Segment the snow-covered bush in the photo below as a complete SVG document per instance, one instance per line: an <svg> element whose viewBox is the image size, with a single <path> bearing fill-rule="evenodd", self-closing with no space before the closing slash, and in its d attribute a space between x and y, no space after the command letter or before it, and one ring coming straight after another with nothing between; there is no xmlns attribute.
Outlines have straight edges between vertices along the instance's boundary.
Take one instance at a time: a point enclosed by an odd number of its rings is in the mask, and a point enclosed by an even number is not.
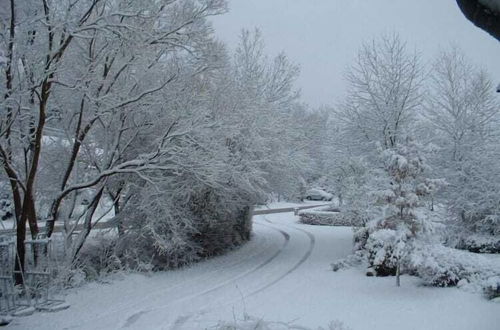
<svg viewBox="0 0 500 330"><path fill-rule="evenodd" d="M97 280L102 276L118 270L123 269L123 265L121 261L115 253L115 250L117 238L113 235L104 235L98 235L89 239L80 252L77 259L74 262L73 268L77 269L83 272L86 280Z"/></svg>
<svg viewBox="0 0 500 330"><path fill-rule="evenodd" d="M467 250L471 252L480 253L500 253L500 235L493 236L489 235L475 234L468 234L470 235L460 237L455 247L460 249Z"/></svg>
<svg viewBox="0 0 500 330"><path fill-rule="evenodd" d="M323 206L321 207L299 211L300 222L304 224L315 225L342 226L362 226L363 224L360 219L357 213L353 212L343 212L336 208L332 206Z"/></svg>
<svg viewBox="0 0 500 330"><path fill-rule="evenodd" d="M364 264L367 264L367 254L362 251L355 251L354 253L343 259L338 260L332 263L331 262L331 267L334 272L345 269Z"/></svg>
<svg viewBox="0 0 500 330"><path fill-rule="evenodd" d="M498 301L500 298L500 276L493 276L495 277L490 277L484 287L484 292L487 297L492 300Z"/></svg>
<svg viewBox="0 0 500 330"><path fill-rule="evenodd" d="M217 180L209 186L189 173L184 173L183 177L165 177L165 183L167 187L184 186L189 181L190 188L183 191L166 189L145 186L140 193L132 197L123 213L127 215L123 220L124 225L128 228L125 234L119 239L116 252L127 266L134 269L141 265L150 264L153 270L158 270L177 267L188 264L206 257L216 255L241 244L250 238L252 202L257 197L252 197L252 191L245 192L243 187L239 192L236 187L223 186ZM207 167L204 170L211 174L211 178L224 179L216 177L228 172L219 172L218 168Z"/></svg>
<svg viewBox="0 0 500 330"><path fill-rule="evenodd" d="M443 246L439 244L415 244L410 255L408 257L406 266L423 279L425 284L442 287L459 285L476 291L485 290L489 295L493 295L496 288L492 291L492 284L500 275L500 260L489 259L483 256Z"/></svg>
<svg viewBox="0 0 500 330"><path fill-rule="evenodd" d="M397 268L405 252L405 242L406 238L404 232L391 229L380 229L370 234L367 240L365 247L368 252L368 258L371 270L370 271L370 275L381 276L391 276L396 275Z"/></svg>
<svg viewBox="0 0 500 330"><path fill-rule="evenodd" d="M398 144L394 148L383 150L381 156L386 173L385 180L379 188L373 192L376 199L375 207L379 210L379 216L368 223L368 235L365 246L359 246L366 249L372 270L368 274L381 276L398 275L397 283L399 284L399 275L402 270L404 259L408 254L413 243L423 239L427 239L436 231L437 225L434 220L435 215L429 211L423 202L423 198L431 194L442 181L426 178L423 173L428 168L419 150L421 146L409 139L403 144Z"/></svg>

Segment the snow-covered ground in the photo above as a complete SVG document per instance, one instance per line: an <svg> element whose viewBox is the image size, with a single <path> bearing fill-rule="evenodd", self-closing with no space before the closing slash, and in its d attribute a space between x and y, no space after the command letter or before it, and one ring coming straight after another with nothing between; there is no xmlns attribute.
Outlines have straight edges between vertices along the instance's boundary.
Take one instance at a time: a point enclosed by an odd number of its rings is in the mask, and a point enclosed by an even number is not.
<svg viewBox="0 0 500 330"><path fill-rule="evenodd" d="M457 330L498 330L500 323L500 305L485 300L482 296L451 288L440 289L419 286L419 279L403 275L401 288L396 287L394 278L367 278L360 268L335 273L330 270L330 262L350 254L352 246L352 230L347 227L300 226L292 213L255 216L254 237L248 244L226 255L206 261L185 269L147 275L131 274L116 276L107 283L92 283L69 292L65 300L72 305L69 309L55 313L38 313L28 317L15 319L8 328L17 329L209 329L222 320L233 320L247 314L267 320L289 322L314 328L327 325L331 320L339 320L354 330L422 329Z"/></svg>

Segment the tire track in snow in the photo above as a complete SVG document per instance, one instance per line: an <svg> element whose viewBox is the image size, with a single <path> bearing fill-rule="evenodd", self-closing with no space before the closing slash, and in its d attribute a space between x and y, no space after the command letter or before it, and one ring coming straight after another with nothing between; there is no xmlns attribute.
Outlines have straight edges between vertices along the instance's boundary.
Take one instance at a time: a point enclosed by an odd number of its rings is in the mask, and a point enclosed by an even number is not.
<svg viewBox="0 0 500 330"><path fill-rule="evenodd" d="M231 278L216 286L206 290L200 293L193 294L157 307L136 312L127 318L122 328L126 328L131 326L137 322L142 315L161 309L165 308L174 303L179 303L184 301L193 299L204 296L236 281L251 274L256 272L264 267L273 261L285 248L288 244L290 240L290 235L286 232L280 229L261 223L256 223L270 228L277 231L282 234L285 240L283 244L271 257L267 259L256 267L248 271L241 273L236 276ZM180 317L176 323L182 323L178 326L182 326L191 316L189 315Z"/></svg>
<svg viewBox="0 0 500 330"><path fill-rule="evenodd" d="M218 286L211 289L205 291L200 294L199 295L199 296L203 296L215 291L226 285L236 281L261 269L274 260L278 255L282 253L283 249L287 246L290 240L290 235L286 232L276 228L262 224L260 225L266 226L275 230L277 230L284 236L285 240L285 241L282 247L278 250L269 258L263 263L258 266L252 270L248 272L241 274L238 276L226 281L222 284Z"/></svg>
<svg viewBox="0 0 500 330"><path fill-rule="evenodd" d="M301 266L310 256L315 246L316 241L313 234L303 229L287 225L283 226L289 227L304 233L308 236L309 242L309 246L306 252L298 262L294 266L274 280L262 287L244 296L242 299L245 299L253 296L269 288L277 283L293 272ZM210 308L205 308L198 311L199 312L179 316L174 322L170 329L173 330L182 329L182 326L188 322L195 314L203 314L210 311ZM264 220L271 224L275 224L267 218L268 217L263 216ZM235 302L233 301L223 305L229 305ZM273 228L275 227L267 226Z"/></svg>
<svg viewBox="0 0 500 330"><path fill-rule="evenodd" d="M269 283L263 287L247 295L246 297L250 297L263 291L267 289L275 284L280 281L294 271L300 267L310 256L311 255L315 245L315 239L314 235L309 232L299 228L293 227L295 229L304 233L308 236L310 244L308 249L301 259L290 269L279 277L273 281Z"/></svg>
<svg viewBox="0 0 500 330"><path fill-rule="evenodd" d="M225 272L230 269L234 269L254 258L258 257L268 252L265 248L264 250L254 253L228 265L215 269L201 275L190 278L175 285L162 290L156 290L152 293L143 296L139 299L135 299L129 303L123 304L98 316L85 320L77 326L71 326L68 328L77 328L87 324L92 323L107 316L122 312L131 307L136 306L153 298L167 294L172 291L188 284L201 281L206 278L207 279L212 278L213 275L221 272ZM254 222L255 224L271 228L281 233L285 239L285 243L275 254L279 254L288 243L290 237L288 233L262 223ZM144 311L135 313L128 318L132 320L136 319L132 324L139 319L140 315L147 313L150 310L142 310ZM256 268L260 269L270 262L278 255L273 256L265 261ZM169 305L176 302L184 300L185 296L170 302ZM243 276L239 274L226 281L238 279ZM194 296L201 295L197 293ZM245 271L245 275L249 271ZM251 272L255 271L253 268ZM217 285L218 288L221 285Z"/></svg>

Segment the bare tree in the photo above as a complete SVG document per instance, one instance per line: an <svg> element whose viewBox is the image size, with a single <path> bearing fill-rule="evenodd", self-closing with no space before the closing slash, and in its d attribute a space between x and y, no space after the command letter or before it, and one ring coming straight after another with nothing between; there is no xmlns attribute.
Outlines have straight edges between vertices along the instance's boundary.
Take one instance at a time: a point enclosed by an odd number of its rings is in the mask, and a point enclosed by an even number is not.
<svg viewBox="0 0 500 330"><path fill-rule="evenodd" d="M38 234L38 218L47 216L46 235L52 235L55 223L62 215L70 220L78 193L85 190L90 192L90 203L79 219L83 219L83 229L70 254L74 259L91 229L93 216L106 188L106 182L113 176L127 174L143 176L148 172L161 169L172 170L163 160L167 154L168 144L174 137L185 133L167 129L156 140L155 148L133 153L128 151L133 142L154 120L147 117L148 110L158 104L153 98L178 77L174 59L184 56L200 57L209 43L211 31L205 17L225 12L225 2L217 0L201 1L178 0L149 2L145 4L114 0L54 1L39 1L10 2L9 27L2 36L4 52L7 60L2 81L3 109L0 120L0 155L4 172L9 179L14 202L17 227L17 246L20 262L18 270L23 268L26 223L29 223L32 238ZM62 156L54 168L49 160L55 154L43 152L49 139L61 141L67 156ZM52 195L45 197L49 205L48 210L35 199L45 187L36 184L47 175L54 177ZM65 222L66 235L71 235L78 222Z"/></svg>
<svg viewBox="0 0 500 330"><path fill-rule="evenodd" d="M355 63L349 70L346 76L349 87L348 95L337 111L338 118L343 124L342 130L346 133L345 139L359 147L371 142L378 142L385 148L394 147L411 126L412 120L416 118L422 101L421 87L423 78L422 72L417 53L410 53L405 43L396 35L382 37L362 46L359 52Z"/></svg>
<svg viewBox="0 0 500 330"><path fill-rule="evenodd" d="M468 228L481 231L480 227L492 233L499 229L498 225L482 227L482 222L499 218L498 204L500 200L498 193L500 182L498 174L498 159L500 151L498 147L500 111L500 105L491 81L485 71L470 64L460 50L453 49L441 54L434 64L426 111L426 125L432 129L432 142L440 148L439 156L434 160L443 177L451 184L448 188L448 202L456 217L460 218Z"/></svg>

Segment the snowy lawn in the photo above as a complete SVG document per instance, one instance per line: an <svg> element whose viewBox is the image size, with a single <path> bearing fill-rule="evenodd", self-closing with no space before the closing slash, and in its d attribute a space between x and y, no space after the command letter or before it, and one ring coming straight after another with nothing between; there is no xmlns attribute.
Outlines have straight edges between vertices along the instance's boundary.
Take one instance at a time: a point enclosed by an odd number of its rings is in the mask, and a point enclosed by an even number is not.
<svg viewBox="0 0 500 330"><path fill-rule="evenodd" d="M109 283L92 283L70 291L65 299L72 307L58 313L39 313L28 317L15 319L9 328L17 329L213 329L218 324L232 324L250 314L254 319L306 326L311 329L326 328L331 321L344 322L346 329L361 330L416 329L463 330L498 330L500 322L500 304L489 302L480 295L453 288L422 287L420 279L403 275L401 288L395 287L395 278L373 278L364 276L364 269L353 269L337 272L331 272L330 263L351 253L352 245L352 230L348 227L329 227L300 225L292 213L255 216L255 233L251 242L227 255L203 262L185 269L148 275L132 274L120 274L109 278Z"/></svg>

